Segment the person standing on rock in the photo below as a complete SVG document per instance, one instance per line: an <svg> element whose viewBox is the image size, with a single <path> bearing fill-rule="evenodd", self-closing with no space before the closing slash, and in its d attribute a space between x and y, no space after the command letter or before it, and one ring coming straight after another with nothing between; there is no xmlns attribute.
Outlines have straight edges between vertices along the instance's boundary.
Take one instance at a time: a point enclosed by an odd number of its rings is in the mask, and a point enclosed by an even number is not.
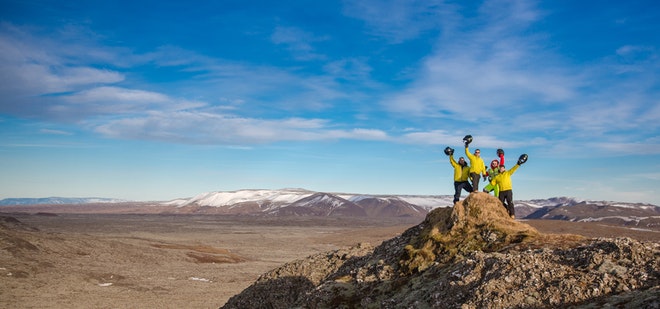
<svg viewBox="0 0 660 309"><path fill-rule="evenodd" d="M498 185L500 189L499 195L499 199L505 208L512 219L515 219L515 211L514 207L511 177L519 167L527 161L528 156L524 154L519 157L516 165L512 168L510 170L506 170L505 166L501 165L499 168L499 174L489 183L492 185Z"/></svg>
<svg viewBox="0 0 660 309"><path fill-rule="evenodd" d="M453 157L454 149L446 147L444 151L449 157L451 165L454 167L454 184L455 192L453 202L454 204L458 202L460 198L463 189L469 193L473 192L473 188L468 181L470 169L467 163L463 157L460 157L457 163Z"/></svg>
<svg viewBox="0 0 660 309"><path fill-rule="evenodd" d="M472 135L466 135L463 139L465 146L465 153L468 158L470 162L470 177L474 191L479 191L479 181L482 174L485 178L486 172L486 168L483 160L480 156L480 149L475 150L474 154L469 153L469 145L472 141Z"/></svg>
<svg viewBox="0 0 660 309"><path fill-rule="evenodd" d="M495 160L491 161L490 168L486 172L487 178L484 178L484 182L485 181L491 182L499 173L499 167L505 165L504 153L503 149L498 149L497 153L499 160ZM484 188L483 192L489 193L492 191L494 192L494 196L499 197L499 185L491 185L490 183Z"/></svg>

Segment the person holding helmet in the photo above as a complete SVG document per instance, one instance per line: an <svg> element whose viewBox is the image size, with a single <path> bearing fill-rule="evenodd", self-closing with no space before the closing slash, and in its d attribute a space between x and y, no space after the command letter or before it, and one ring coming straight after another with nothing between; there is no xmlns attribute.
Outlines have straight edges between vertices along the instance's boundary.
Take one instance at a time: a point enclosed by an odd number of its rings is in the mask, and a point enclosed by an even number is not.
<svg viewBox="0 0 660 309"><path fill-rule="evenodd" d="M499 185L491 185L490 182L499 174L499 166L503 166L505 162L503 149L497 149L497 154L500 160L492 160L490 164L490 168L486 172L487 179L484 177L484 181L488 181L489 183L484 189L483 192L487 193L494 192L495 197L499 197Z"/></svg>
<svg viewBox="0 0 660 309"><path fill-rule="evenodd" d="M501 165L499 168L499 174L489 183L492 185L499 185L500 190L499 195L499 199L503 205L507 210L512 219L515 219L515 211L514 207L511 177L519 167L527 161L528 156L524 154L519 157L516 165L512 168L510 170L506 170L505 166Z"/></svg>
<svg viewBox="0 0 660 309"><path fill-rule="evenodd" d="M473 192L473 188L468 181L469 173L470 169L467 163L463 157L460 157L458 162L456 162L453 156L454 151L455 150L449 147L446 147L444 152L448 157L449 155L450 163L454 168L454 184L455 192L453 202L454 204L458 202L460 198L463 189L469 193Z"/></svg>
<svg viewBox="0 0 660 309"><path fill-rule="evenodd" d="M465 145L465 152L470 162L470 177L474 191L478 191L480 177L483 175L485 179L486 172L486 168L482 158L480 156L480 149L475 150L474 154L469 153L469 145L472 141L472 135L466 135L463 140Z"/></svg>

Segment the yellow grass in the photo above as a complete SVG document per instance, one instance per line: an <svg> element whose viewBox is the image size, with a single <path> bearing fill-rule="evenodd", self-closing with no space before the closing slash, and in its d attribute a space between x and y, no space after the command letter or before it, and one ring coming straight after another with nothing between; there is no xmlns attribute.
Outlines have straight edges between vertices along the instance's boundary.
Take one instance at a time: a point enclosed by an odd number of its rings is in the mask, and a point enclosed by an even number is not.
<svg viewBox="0 0 660 309"><path fill-rule="evenodd" d="M437 208L429 213L423 224L424 228L416 238L411 240L410 244L405 247L405 253L400 262L403 270L408 273L421 271L436 263L445 263L450 261L458 255L463 255L473 251L491 252L500 250L510 245L531 241L540 236L539 232L531 226L510 218L506 210L499 200L493 196L483 193L472 193L464 201L458 202L453 208Z"/></svg>

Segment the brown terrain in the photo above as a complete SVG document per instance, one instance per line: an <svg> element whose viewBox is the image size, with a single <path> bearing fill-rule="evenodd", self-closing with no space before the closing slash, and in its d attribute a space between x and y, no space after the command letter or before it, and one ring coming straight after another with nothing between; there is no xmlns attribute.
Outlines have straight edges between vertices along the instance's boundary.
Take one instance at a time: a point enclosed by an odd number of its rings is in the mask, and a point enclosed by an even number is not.
<svg viewBox="0 0 660 309"><path fill-rule="evenodd" d="M75 214L39 212L21 213L0 213L0 308L217 308L223 306L229 299L254 283L261 275L286 263L312 255L364 243L376 246L420 223L424 218L392 219L382 220L327 217L265 217L175 214ZM563 221L523 220L542 233L578 234L588 237L628 237L642 241L660 242L660 230L639 230L597 223L576 223Z"/></svg>

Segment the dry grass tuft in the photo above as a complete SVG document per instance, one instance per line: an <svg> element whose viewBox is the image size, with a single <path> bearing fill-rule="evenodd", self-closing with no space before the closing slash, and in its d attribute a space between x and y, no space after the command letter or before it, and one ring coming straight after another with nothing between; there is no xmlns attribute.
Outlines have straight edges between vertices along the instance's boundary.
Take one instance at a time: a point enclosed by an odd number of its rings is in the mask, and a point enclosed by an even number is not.
<svg viewBox="0 0 660 309"><path fill-rule="evenodd" d="M422 224L423 228L419 235L411 240L410 244L405 247L405 252L400 262L405 273L411 273L421 271L436 263L447 263L459 255L463 255L473 251L479 251L490 252L497 251L515 244L532 241L540 236L539 232L531 226L510 218L506 210L498 199L493 196L483 193L472 193L463 201L458 203L452 208L438 208L430 212Z"/></svg>

